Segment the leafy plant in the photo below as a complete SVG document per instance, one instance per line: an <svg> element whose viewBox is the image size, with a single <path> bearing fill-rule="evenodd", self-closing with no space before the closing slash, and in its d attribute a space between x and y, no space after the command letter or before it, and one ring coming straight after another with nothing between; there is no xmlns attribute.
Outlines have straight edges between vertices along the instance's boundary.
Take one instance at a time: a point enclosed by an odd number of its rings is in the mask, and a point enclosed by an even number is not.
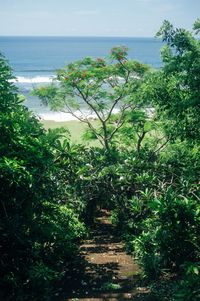
<svg viewBox="0 0 200 301"><path fill-rule="evenodd" d="M127 110L133 110L140 105L133 100L133 93L137 91L140 85L142 77L148 71L149 67L136 61L127 60L127 47L116 47L111 50L110 61L100 58L94 59L87 57L82 60L69 64L66 68L59 70L57 76L58 83L53 84L46 88L42 87L33 92L41 99L44 104L49 105L51 109L69 113L88 126L87 135L85 136L98 139L102 146L109 152L111 147L112 142L116 134L123 125L125 121L125 117ZM99 127L94 127L92 121L93 117L99 121ZM113 120L113 113L117 113L114 123Z"/></svg>

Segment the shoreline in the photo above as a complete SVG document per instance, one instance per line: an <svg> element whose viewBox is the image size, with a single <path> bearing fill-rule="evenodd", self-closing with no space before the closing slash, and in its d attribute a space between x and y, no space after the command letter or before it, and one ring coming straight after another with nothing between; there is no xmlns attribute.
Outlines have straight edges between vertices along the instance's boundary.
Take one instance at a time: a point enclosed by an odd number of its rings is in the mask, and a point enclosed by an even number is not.
<svg viewBox="0 0 200 301"><path fill-rule="evenodd" d="M54 122L58 123L63 122L68 122L73 121L82 122L77 118L73 116L73 115L69 113L55 112L55 114L54 115L52 111L52 115L51 113L38 114L39 119L45 122ZM98 120L97 117L93 114L89 114L91 115L87 115L87 120L88 119L94 121ZM84 121L86 118L83 114L82 120L83 119ZM80 117L82 116L78 115L76 116Z"/></svg>
<svg viewBox="0 0 200 301"><path fill-rule="evenodd" d="M48 113L37 113L37 114L41 120L48 121L61 122L76 121L81 122L81 121L70 113L60 112L54 112L52 111ZM81 112L77 111L74 112L74 114L78 115L76 116L83 119L83 120L87 118L88 119L92 121L98 121L98 118L95 113L92 113L86 110L84 112L84 109L81 115ZM113 114L117 114L119 111L119 109L115 108L112 113Z"/></svg>

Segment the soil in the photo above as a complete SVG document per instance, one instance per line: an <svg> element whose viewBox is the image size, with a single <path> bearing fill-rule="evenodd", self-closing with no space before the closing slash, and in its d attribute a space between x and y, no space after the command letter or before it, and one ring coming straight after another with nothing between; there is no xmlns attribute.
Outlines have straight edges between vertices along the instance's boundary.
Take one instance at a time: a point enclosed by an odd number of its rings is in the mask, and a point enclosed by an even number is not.
<svg viewBox="0 0 200 301"><path fill-rule="evenodd" d="M130 255L126 254L123 243L121 242L119 237L116 237L113 226L109 220L109 212L103 211L100 216L96 218L95 224L89 239L84 241L81 247L81 262L79 258L79 266L73 269L72 274L67 276L67 280L68 286L65 290L65 301L123 301L127 300L142 301L154 301L158 300L151 297L147 288L141 286L140 273L138 266Z"/></svg>

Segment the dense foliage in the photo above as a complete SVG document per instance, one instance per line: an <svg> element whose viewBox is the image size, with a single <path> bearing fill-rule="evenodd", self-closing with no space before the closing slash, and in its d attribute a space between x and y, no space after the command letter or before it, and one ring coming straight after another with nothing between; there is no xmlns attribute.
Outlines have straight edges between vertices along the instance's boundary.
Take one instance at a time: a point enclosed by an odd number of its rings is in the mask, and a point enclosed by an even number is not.
<svg viewBox="0 0 200 301"><path fill-rule="evenodd" d="M199 139L200 82L200 42L190 33L183 29L174 29L170 23L165 21L158 34L167 44L162 51L163 61L163 68L148 75L141 86L137 96L143 99L144 103L151 103L156 110L154 119L162 125L162 131L166 140L165 149L159 150L149 163L149 154L145 153L135 174L135 163L128 168L129 180L129 186L136 187L132 194L120 201L113 213L113 220L121 229L128 248L137 257L145 276L151 279L170 279L182 275L182 279L175 289L173 300L199 300L200 296L200 204L199 181L200 172ZM197 21L194 29L199 29Z"/></svg>
<svg viewBox="0 0 200 301"><path fill-rule="evenodd" d="M65 202L60 199L61 191L58 174L59 170L55 163L57 156L57 145L59 141L59 133L50 132L46 133L36 118L22 105L16 89L11 81L12 75L9 66L1 55L0 64L1 89L0 94L0 159L0 201L1 205L0 216L0 228L1 240L0 245L1 267L0 271L1 285L1 297L5 300L42 300L48 298L51 294L52 282L62 276L67 262L72 261L77 251L77 243L84 233L84 228L74 211L67 206L67 196Z"/></svg>
<svg viewBox="0 0 200 301"><path fill-rule="evenodd" d="M200 299L200 201L199 184L200 168L199 123L200 93L200 42L195 36L183 29L174 29L169 22L165 21L158 34L166 44L162 52L163 66L160 70L152 70L140 63L128 60L126 49L116 47L111 52L112 62L87 58L69 65L58 73L57 82L34 92L53 109L64 109L76 116L79 120L88 124L89 130L87 137L99 139L103 147L86 147L82 145L73 145L63 130L45 132L38 120L23 106L15 88L11 81L12 75L6 61L1 56L0 129L1 133L0 158L1 243L1 275L4 298L8 300L42 300L41 295L48 300L54 297L51 288L55 280L65 272L65 267L76 255L78 243L85 231L83 224L92 226L97 209L104 207L112 211L112 220L117 232L125 241L128 250L138 261L144 277L149 281L173 282L173 288L166 300L162 295L160 300L186 301L196 301ZM82 102L94 113L99 121L99 127L94 127L91 118L80 113ZM199 19L194 24L195 33L199 33ZM117 114L112 114L115 108L119 110Z"/></svg>
<svg viewBox="0 0 200 301"><path fill-rule="evenodd" d="M162 69L151 75L143 88L144 96L151 99L156 107L158 115L163 119L167 133L175 138L179 137L183 140L186 139L193 143L200 139L200 121L199 117L200 113L200 104L199 100L200 90L200 52L199 39L191 35L193 34L183 29L174 29L172 25L166 20L157 35L157 36L162 38L166 45L162 50L162 57L164 65ZM195 27L197 30L197 22Z"/></svg>

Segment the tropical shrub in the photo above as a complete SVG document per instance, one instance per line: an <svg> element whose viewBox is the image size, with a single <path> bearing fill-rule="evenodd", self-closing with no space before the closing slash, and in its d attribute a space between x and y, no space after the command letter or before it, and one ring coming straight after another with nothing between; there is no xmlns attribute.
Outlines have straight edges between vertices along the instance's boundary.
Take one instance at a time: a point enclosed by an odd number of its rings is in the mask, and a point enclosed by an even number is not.
<svg viewBox="0 0 200 301"><path fill-rule="evenodd" d="M76 213L65 204L60 203L61 187L57 174L59 174L58 167L54 164L56 151L55 147L61 133L51 131L47 133L37 119L23 105L16 89L12 82L12 73L4 58L0 55L0 75L1 79L0 100L0 202L0 231L1 239L0 246L1 266L0 270L1 284L1 296L3 300L48 300L52 295L51 289L55 280L63 275L65 265L74 258L77 252L78 242L84 233L84 228Z"/></svg>

